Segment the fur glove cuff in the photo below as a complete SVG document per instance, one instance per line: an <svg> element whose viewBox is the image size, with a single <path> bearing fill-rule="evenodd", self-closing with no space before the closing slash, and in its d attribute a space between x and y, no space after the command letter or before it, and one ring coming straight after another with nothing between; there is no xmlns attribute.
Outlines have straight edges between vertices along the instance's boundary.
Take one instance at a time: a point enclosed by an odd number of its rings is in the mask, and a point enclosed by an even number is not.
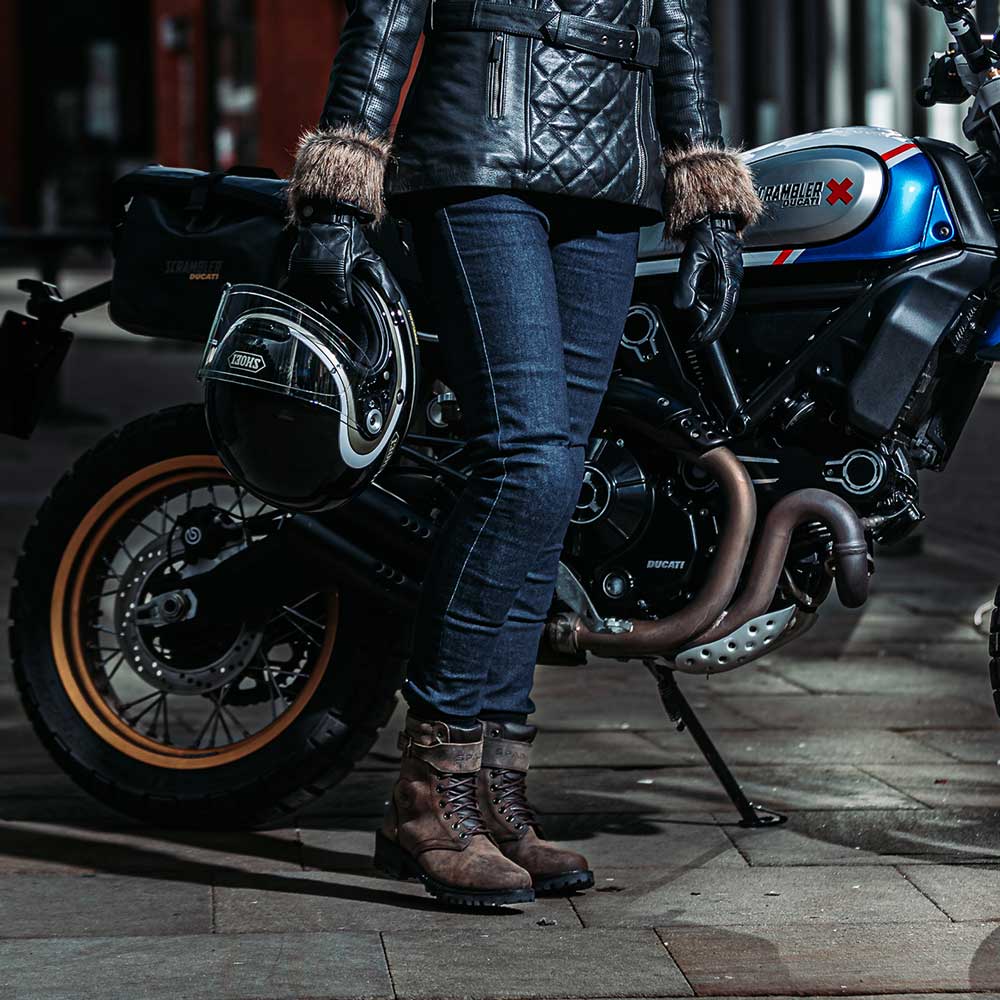
<svg viewBox="0 0 1000 1000"><path fill-rule="evenodd" d="M375 136L357 125L343 125L306 132L300 140L295 164L289 181L288 200L291 222L299 222L299 207L311 200L331 202L342 201L356 205L373 216L376 223L385 216L384 179L390 156L391 143L388 138Z"/></svg>
<svg viewBox="0 0 1000 1000"><path fill-rule="evenodd" d="M755 188L752 175L746 163L733 151L707 145L696 145L690 148L664 151L663 159L666 175L664 199L666 234L668 238L685 240L694 223L707 215L722 214L736 217L738 235L760 218L763 208Z"/></svg>

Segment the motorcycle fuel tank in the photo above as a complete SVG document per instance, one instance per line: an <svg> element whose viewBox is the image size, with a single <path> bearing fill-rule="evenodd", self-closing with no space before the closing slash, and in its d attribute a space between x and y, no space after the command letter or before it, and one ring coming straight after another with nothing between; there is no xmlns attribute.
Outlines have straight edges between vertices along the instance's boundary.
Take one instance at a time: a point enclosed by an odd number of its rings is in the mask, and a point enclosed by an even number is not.
<svg viewBox="0 0 1000 1000"><path fill-rule="evenodd" d="M847 147L819 146L749 158L759 195L765 207L765 216L747 235L746 244L748 248L791 245L808 246L842 239L862 228L871 220L881 203L887 182L882 161L870 152Z"/></svg>
<svg viewBox="0 0 1000 1000"><path fill-rule="evenodd" d="M772 143L744 154L765 207L763 219L746 233L745 265L760 266L891 258L950 241L955 233L934 166L916 143L894 131L868 127L826 130ZM675 271L679 246L664 241L661 226L643 231L638 275Z"/></svg>

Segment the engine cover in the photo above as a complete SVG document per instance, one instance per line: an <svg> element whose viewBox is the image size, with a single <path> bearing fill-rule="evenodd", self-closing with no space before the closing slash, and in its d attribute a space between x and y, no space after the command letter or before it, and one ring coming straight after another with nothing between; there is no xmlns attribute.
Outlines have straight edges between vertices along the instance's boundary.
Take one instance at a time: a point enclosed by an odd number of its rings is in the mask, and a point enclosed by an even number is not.
<svg viewBox="0 0 1000 1000"><path fill-rule="evenodd" d="M581 492L571 524L579 530L572 534L577 555L592 562L599 561L629 545L636 535L652 508L652 493L645 473L633 454L626 448L623 440L598 437L590 441Z"/></svg>
<svg viewBox="0 0 1000 1000"><path fill-rule="evenodd" d="M606 617L671 613L696 590L718 535L716 505L719 491L712 482L693 478L689 469L676 468L652 478L622 440L599 437L592 440L579 502L567 538L565 556L585 585L598 611Z"/></svg>

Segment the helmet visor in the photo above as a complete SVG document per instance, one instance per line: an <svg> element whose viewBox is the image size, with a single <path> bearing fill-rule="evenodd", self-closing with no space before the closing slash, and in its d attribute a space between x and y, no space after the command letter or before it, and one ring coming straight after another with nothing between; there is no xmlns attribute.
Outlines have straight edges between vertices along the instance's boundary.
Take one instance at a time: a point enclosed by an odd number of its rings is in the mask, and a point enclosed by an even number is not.
<svg viewBox="0 0 1000 1000"><path fill-rule="evenodd" d="M348 322L338 322L282 292L260 286L242 284L228 287L223 295L198 374L200 380L228 382L293 397L348 417L353 416L353 394L364 382L373 377L384 360L378 342L376 325L365 306L354 311Z"/></svg>

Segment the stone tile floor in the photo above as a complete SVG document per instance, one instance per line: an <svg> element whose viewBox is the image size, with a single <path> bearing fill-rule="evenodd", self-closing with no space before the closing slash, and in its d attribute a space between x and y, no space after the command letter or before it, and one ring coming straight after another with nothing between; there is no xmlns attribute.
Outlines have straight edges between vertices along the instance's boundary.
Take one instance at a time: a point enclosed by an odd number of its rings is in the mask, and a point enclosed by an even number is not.
<svg viewBox="0 0 1000 1000"><path fill-rule="evenodd" d="M443 910L416 887L379 878L369 867L369 849L397 756L390 731L352 777L285 830L212 835L143 829L91 801L54 769L19 712L5 651L0 656L0 996L6 1000L319 1000L325 998L796 996L1000 995L1000 731L986 678L986 640L971 627L971 614L1000 580L997 539L971 544L969 520L989 517L980 506L965 519L960 491L989 455L992 398L980 405L968 446L958 453L948 489L935 482L927 500L933 519L924 555L880 561L873 600L861 615L830 607L810 637L759 665L709 680L685 678L682 684L755 799L789 812L789 823L780 829L744 830L688 737L669 726L643 668L599 661L584 669L540 668L536 693L541 734L532 788L551 834L588 853L599 879L594 892L489 914ZM191 395L189 353L92 343L75 356L69 400L114 420ZM9 588L14 555L33 506L57 474L103 427L43 429L32 444L0 443L0 589ZM120 372L126 358L136 394L116 397L107 372Z"/></svg>

